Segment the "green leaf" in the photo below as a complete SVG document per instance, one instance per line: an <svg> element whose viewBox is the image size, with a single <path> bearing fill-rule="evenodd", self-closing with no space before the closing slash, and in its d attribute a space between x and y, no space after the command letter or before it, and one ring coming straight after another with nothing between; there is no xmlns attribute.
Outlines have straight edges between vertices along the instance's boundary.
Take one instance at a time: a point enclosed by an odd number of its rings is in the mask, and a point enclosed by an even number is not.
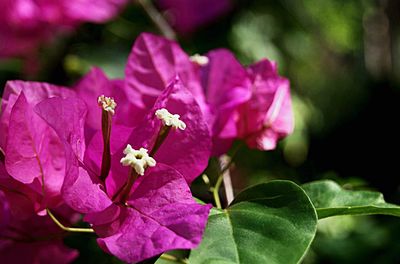
<svg viewBox="0 0 400 264"><path fill-rule="evenodd" d="M316 231L317 217L313 205L303 190L297 185L289 181L273 181L251 187L240 193L229 208L220 211L210 216L202 242L197 249L192 250L189 259L190 264L210 263L214 264L247 263L257 264L258 263L267 264L279 263L283 264L298 263L303 257L314 237Z"/></svg>
<svg viewBox="0 0 400 264"><path fill-rule="evenodd" d="M381 193L369 191L357 191L345 190L336 183L330 180L322 180L302 185L303 187L312 201L317 211L319 219L339 215L357 215L380 214L392 215L400 217L400 206L392 204L386 203Z"/></svg>

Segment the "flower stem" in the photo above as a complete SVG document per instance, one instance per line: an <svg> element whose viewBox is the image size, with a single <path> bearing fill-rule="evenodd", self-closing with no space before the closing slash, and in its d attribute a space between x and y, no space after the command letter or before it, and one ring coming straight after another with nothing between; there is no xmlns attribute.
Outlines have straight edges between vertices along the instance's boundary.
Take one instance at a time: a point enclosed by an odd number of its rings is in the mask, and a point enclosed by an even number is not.
<svg viewBox="0 0 400 264"><path fill-rule="evenodd" d="M5 156L4 152L0 147L0 161L4 161L5 160Z"/></svg>
<svg viewBox="0 0 400 264"><path fill-rule="evenodd" d="M176 39L176 34L174 31L162 15L151 2L152 1L146 0L137 0L137 1L142 7L153 22L158 28L160 31L166 38L174 40Z"/></svg>
<svg viewBox="0 0 400 264"><path fill-rule="evenodd" d="M222 174L230 168L233 163L234 159L241 148L243 147L244 143L245 142L239 142L236 147L233 149L231 154L230 155L230 159L226 164L221 170L220 174Z"/></svg>
<svg viewBox="0 0 400 264"><path fill-rule="evenodd" d="M100 179L105 182L106 177L107 177L110 170L111 164L110 142L111 130L111 126L112 116L110 112L103 110L102 111L102 129L103 143L104 147L103 152L101 167Z"/></svg>
<svg viewBox="0 0 400 264"><path fill-rule="evenodd" d="M234 198L234 194L233 190L231 176L229 168L222 173L224 186L225 191L226 201L228 205L232 202ZM224 167L231 162L232 159L229 156L225 155L221 157L220 160L221 167Z"/></svg>
<svg viewBox="0 0 400 264"><path fill-rule="evenodd" d="M131 169L129 175L129 177L127 181L121 188L112 198L113 201L116 201L121 203L125 203L127 199L128 198L132 187L134 183L138 177L139 176L134 169Z"/></svg>
<svg viewBox="0 0 400 264"><path fill-rule="evenodd" d="M188 263L187 259L178 258L178 257L168 254L165 253L161 255L160 258L165 260L181 263L185 264L189 264L189 261Z"/></svg>
<svg viewBox="0 0 400 264"><path fill-rule="evenodd" d="M151 150L149 154L149 156L154 157L154 156L165 140L169 134L171 130L171 127L167 126L162 126L160 129L160 130L155 141L154 145Z"/></svg>
<svg viewBox="0 0 400 264"><path fill-rule="evenodd" d="M243 145L243 143L239 143L233 150L230 157L227 162L222 162L221 167L222 167L215 185L212 189L214 199L216 206L218 209L222 209L221 203L219 195L219 190L224 179L224 175L227 174L225 177L229 177L229 181L230 179L230 175L228 174L227 173L233 163L234 159L239 151ZM230 197L233 196L233 193L228 195L227 200L229 204L230 202ZM233 192L231 187L230 190L225 190L228 191Z"/></svg>
<svg viewBox="0 0 400 264"><path fill-rule="evenodd" d="M89 233L94 233L94 230L91 228L79 228L65 227L51 212L47 207L46 210L48 214L55 224L63 230L65 231L72 232Z"/></svg>
<svg viewBox="0 0 400 264"><path fill-rule="evenodd" d="M220 174L215 185L213 189L213 195L215 202L216 206L218 209L222 209L221 203L219 195L219 190L223 180L223 174Z"/></svg>

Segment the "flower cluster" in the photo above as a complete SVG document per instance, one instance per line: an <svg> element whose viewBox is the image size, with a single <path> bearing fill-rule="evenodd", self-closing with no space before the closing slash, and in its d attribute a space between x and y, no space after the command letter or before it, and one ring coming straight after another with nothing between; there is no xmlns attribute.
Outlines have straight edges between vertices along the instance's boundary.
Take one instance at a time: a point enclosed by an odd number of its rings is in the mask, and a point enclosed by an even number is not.
<svg viewBox="0 0 400 264"><path fill-rule="evenodd" d="M50 220L51 212L62 217L66 223L73 223L74 212L82 214L98 236L98 244L104 250L129 263L141 261L172 249L190 249L199 245L211 205L201 205L194 201L188 185L205 169L211 156L225 154L235 139L242 139L251 147L267 150L275 148L277 140L292 132L293 124L288 81L277 74L276 65L266 59L247 68L243 67L228 50L214 50L203 56L190 57L174 42L146 33L138 37L129 56L124 79L110 81L100 69L95 68L71 88L36 82L10 81L6 85L1 106L0 129L1 134L0 189L1 206L0 239L1 243L0 252L18 250L21 236L36 249L29 257L33 259L42 257L39 243L50 243L54 251L53 262L60 258L67 262L76 257L76 252L64 247L61 242L62 232L53 230L55 226ZM36 236L40 241L23 236L35 223L40 223L44 231Z"/></svg>
<svg viewBox="0 0 400 264"><path fill-rule="evenodd" d="M232 143L236 139L243 139L249 147L264 150L271 150L275 148L277 141L292 132L294 124L291 103L289 83L287 79L279 77L275 63L265 59L246 68L239 63L231 52L225 49L212 50L203 56L197 55L189 56L175 42L149 34L143 34L136 40L129 57L126 70L127 84L130 88L130 92L138 94L145 108L150 108L158 96L165 88L167 84L175 75L179 76L183 83L195 97L209 125L213 143L213 155L220 155L227 152Z"/></svg>
<svg viewBox="0 0 400 264"><path fill-rule="evenodd" d="M65 235L59 227L41 212L37 212L36 201L40 201L41 197L34 190L10 177L7 173L2 162L0 164L0 253L2 263L47 263L66 264L71 262L78 256L78 252L63 245L62 240ZM71 223L76 222L78 215L74 213L64 205L57 208L54 213L66 223Z"/></svg>

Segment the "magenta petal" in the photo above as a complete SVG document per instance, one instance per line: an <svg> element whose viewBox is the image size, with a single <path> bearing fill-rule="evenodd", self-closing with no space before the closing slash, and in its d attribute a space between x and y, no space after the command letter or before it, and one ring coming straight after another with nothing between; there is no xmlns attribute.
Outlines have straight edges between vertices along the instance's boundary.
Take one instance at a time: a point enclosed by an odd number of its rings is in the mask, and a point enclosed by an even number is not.
<svg viewBox="0 0 400 264"><path fill-rule="evenodd" d="M200 205L193 201L190 191L184 179L178 172L171 168L158 163L155 168L149 169L145 176L141 177L140 182L129 199L128 203L129 207L122 207L123 212L121 213L122 223L117 233L110 236L98 239L99 243L115 256L129 263L136 262L146 259L172 249L189 249L197 246L200 242L207 221L208 215L211 205Z"/></svg>
<svg viewBox="0 0 400 264"><path fill-rule="evenodd" d="M85 120L87 112L87 108L83 101L77 98L68 98L64 99L60 98L50 98L43 101L35 106L35 112L51 126L55 130L62 141L68 142L74 154L81 160L83 160L85 150L84 129Z"/></svg>
<svg viewBox="0 0 400 264"><path fill-rule="evenodd" d="M42 204L44 203L42 194L35 191L28 185L22 183L16 180L9 176L5 169L4 164L0 161L0 187L4 190L4 194L6 197L10 204L17 205L12 207L11 210L12 215L19 219L25 219L36 213L37 213L45 209L46 204Z"/></svg>
<svg viewBox="0 0 400 264"><path fill-rule="evenodd" d="M67 264L74 260L78 254L77 250L70 249L64 246L62 242L62 237L63 231L47 216L39 216L31 212L25 211L23 218L19 211L26 209L24 205L19 202L22 200L15 200L13 195L17 195L24 196L23 189L9 189L10 186L5 186L2 184L1 186L4 192L0 192L0 210L6 205L5 215L1 210L0 225L0 249L1 263L7 264L16 263L54 263ZM71 213L62 208L58 208L52 211L59 217L65 216L61 218L66 224ZM59 214L60 209L62 209L63 214ZM7 224L7 226L1 226L3 224Z"/></svg>
<svg viewBox="0 0 400 264"><path fill-rule="evenodd" d="M42 187L44 184L44 196L47 198L59 196L64 177L65 169L65 163L64 148L62 143L54 131L33 111L33 107L27 102L24 92L22 91L11 112L9 124L9 135L7 143L5 164L8 172L13 178L25 184L32 184L36 179L36 190L39 194L43 192Z"/></svg>
<svg viewBox="0 0 400 264"><path fill-rule="evenodd" d="M8 81L5 87L2 98L1 105L0 132L1 135L0 140L0 147L5 148L7 135L8 135L8 124L12 108L21 92L22 91L24 92L27 102L31 105L35 105L41 101L47 98L56 97L61 97L63 98L76 96L75 92L65 87L57 86L46 83L35 82L15 81Z"/></svg>
<svg viewBox="0 0 400 264"><path fill-rule="evenodd" d="M218 106L223 109L234 107L248 100L251 96L250 83L245 69L228 49L218 49L209 52L207 55L209 62L202 70L202 80L207 102L213 109L218 110Z"/></svg>
<svg viewBox="0 0 400 264"><path fill-rule="evenodd" d="M101 130L101 119L102 113L101 109L98 105L97 99L100 95L104 95L109 97L113 97L112 92L113 88L110 81L100 68L93 68L90 72L85 75L74 87L80 99L82 99L86 104L88 108L88 111L86 119L86 123L91 129L96 130Z"/></svg>
<svg viewBox="0 0 400 264"><path fill-rule="evenodd" d="M246 141L249 147L256 148L263 150L270 150L275 148L278 140L293 132L294 125L293 114L292 110L289 83L287 80L279 76L276 69L276 64L265 59L249 67L248 72L252 80L253 92L251 99L240 107L240 118L238 124L239 136Z"/></svg>
<svg viewBox="0 0 400 264"><path fill-rule="evenodd" d="M117 15L125 4L128 3L128 0L95 0L97 1L89 0L84 0L74 1L68 0L70 1L63 1L66 15L70 17L73 20L86 22L87 21L101 23L103 23Z"/></svg>
<svg viewBox="0 0 400 264"><path fill-rule="evenodd" d="M113 93L110 94L115 100L117 104L116 112L113 118L113 122L116 124L131 127L133 127L142 120L143 116L146 112L145 110L139 94L138 93L135 97L132 93L128 93L125 80L116 79L111 81L113 88Z"/></svg>
<svg viewBox="0 0 400 264"><path fill-rule="evenodd" d="M281 136L285 136L293 132L294 126L293 114L290 94L289 81L286 79L280 78L278 83L278 87L274 97L273 102L267 114L265 122L277 133Z"/></svg>
<svg viewBox="0 0 400 264"><path fill-rule="evenodd" d="M140 101L137 101L137 96L132 98L127 98L124 88L125 82L122 80L109 80L100 68L94 68L80 80L74 88L78 94L78 96L88 105L88 112L86 120L86 124L90 130L86 132L89 140L96 130L101 130L102 109L98 105L97 101L99 96L104 95L108 97L112 97L117 103L116 113L113 117L113 122L116 123L133 126L134 122L140 121L139 115L134 115L141 111L140 108Z"/></svg>
<svg viewBox="0 0 400 264"><path fill-rule="evenodd" d="M59 98L51 98L43 101L35 107L35 111L53 128L64 143L67 161L65 178L62 190L62 194L65 201L69 206L78 211L84 213L101 211L108 207L112 202L102 190L100 185L95 177L83 167L82 162L85 149L83 128L86 114L86 106L81 100L74 98L63 99Z"/></svg>
<svg viewBox="0 0 400 264"><path fill-rule="evenodd" d="M213 142L213 155L218 156L228 151L233 140L237 137L237 133L235 116L238 106L250 99L251 95L251 84L246 72L245 68L241 65L230 51L223 49L218 49L208 53L209 63L202 68L202 83L206 96L206 100L209 105L213 118L212 130Z"/></svg>
<svg viewBox="0 0 400 264"><path fill-rule="evenodd" d="M7 97L4 96L6 96L5 92L4 92L1 104L0 125L0 134L2 135L0 138L0 149L1 147L4 151L5 150L7 142L8 131L10 115L13 107L15 103L18 98L19 94L17 95L12 94Z"/></svg>
<svg viewBox="0 0 400 264"><path fill-rule="evenodd" d="M124 126L114 125L111 131L110 145L111 159L111 169L106 179L106 189L109 197L112 197L115 193L126 181L129 174L129 168L121 165L120 160L123 155L121 149L125 148L128 141L128 139L132 132L132 129ZM90 170L94 172L98 175L100 175L100 170L103 152L103 142L102 133L98 131L93 137L89 145L85 154L85 164Z"/></svg>
<svg viewBox="0 0 400 264"><path fill-rule="evenodd" d="M10 218L10 209L9 204L4 193L0 190L0 233L1 235L1 231L9 224Z"/></svg>
<svg viewBox="0 0 400 264"><path fill-rule="evenodd" d="M0 188L4 190L4 195L11 205L12 204L18 205L11 208L12 213L16 218L21 219L25 219L29 217L35 213L42 211L47 205L43 203L43 197L41 192L39 193L35 191L28 185L22 183L16 180L9 175L6 170L4 164L0 160Z"/></svg>
<svg viewBox="0 0 400 264"><path fill-rule="evenodd" d="M172 129L164 142L158 150L154 157L156 161L169 165L179 171L185 178L189 184L206 168L210 156L211 146L211 140L208 127L204 120L200 109L193 96L187 89L183 87L179 80L175 80L163 92L159 97L142 124L135 128L128 142L136 149L143 147L151 149L162 123L156 118L155 113L157 109L166 108L171 114L179 114L182 121L186 122L186 128L184 131Z"/></svg>
<svg viewBox="0 0 400 264"><path fill-rule="evenodd" d="M193 204L194 202L189 188L182 175L174 169L164 164L159 163L153 168L148 168L146 172L145 176L139 178L137 183L131 193L131 195L128 200L128 204L136 208L136 209L147 213L151 213L160 209L167 205L177 202L182 203Z"/></svg>
<svg viewBox="0 0 400 264"><path fill-rule="evenodd" d="M199 101L203 97L198 77L195 70L195 66L190 60L188 56L180 47L177 43L170 40L147 33L142 33L136 40L129 56L125 72L127 83L129 89L127 92L131 93L135 91L141 95L145 106L151 107L157 98L161 93L178 74L179 77L185 86L196 96ZM138 95L135 92L131 97Z"/></svg>
<svg viewBox="0 0 400 264"><path fill-rule="evenodd" d="M73 249L67 248L60 239L55 241L46 241L30 243L15 243L0 249L1 258L3 264L20 263L43 263L66 264L70 263L78 257L78 251Z"/></svg>
<svg viewBox="0 0 400 264"><path fill-rule="evenodd" d="M124 220L124 216L123 215L125 211L124 208L117 204L113 204L106 209L100 212L86 214L83 221L90 223L99 237L106 237L111 236L115 234L119 231ZM107 252L110 252L104 247L101 248Z"/></svg>
<svg viewBox="0 0 400 264"><path fill-rule="evenodd" d="M74 163L66 176L62 191L63 196L64 200L70 207L79 212L84 213L98 212L103 210L112 204L112 202L104 191L99 183L93 175L89 175L88 171L81 167L79 167Z"/></svg>
<svg viewBox="0 0 400 264"><path fill-rule="evenodd" d="M263 150L271 150L275 148L278 140L292 133L294 128L294 124L293 115L291 104L291 100L288 80L282 78L278 82L278 87L274 95L272 103L265 117L264 123L266 127L263 131L254 135L250 136L247 140L249 146L257 148Z"/></svg>
<svg viewBox="0 0 400 264"><path fill-rule="evenodd" d="M85 215L84 220L85 221L91 224L96 228L96 233L98 227L106 224L108 229L110 229L110 225L107 225L113 222L119 218L122 206L121 208L119 205L115 204L111 204L109 207L102 211L101 212L89 213Z"/></svg>
<svg viewBox="0 0 400 264"><path fill-rule="evenodd" d="M211 22L224 14L228 13L232 8L232 0L189 0L191 1L183 0L158 0L158 6L169 14L167 17L177 31L183 34L191 33L200 27Z"/></svg>
<svg viewBox="0 0 400 264"><path fill-rule="evenodd" d="M48 216L42 216L32 215L25 219L20 219L17 214L15 216L12 211L10 215L11 219L7 228L0 230L0 249L1 263L7 264L16 263L49 263L66 264L72 262L78 255L77 250L67 248L62 242L61 236L63 231L51 221ZM18 207L18 205L10 201L10 207Z"/></svg>
<svg viewBox="0 0 400 264"><path fill-rule="evenodd" d="M2 0L0 3L0 10L1 14L0 21L0 57L18 56L30 59L35 56L40 45L50 41L57 35L68 33L81 23L86 22L102 23L107 21L118 14L121 9L130 1L126 0L29 0Z"/></svg>
<svg viewBox="0 0 400 264"><path fill-rule="evenodd" d="M13 178L26 184L32 183L34 179L38 177L41 181L43 176L43 171L39 156L39 148L40 142L44 140L41 136L46 129L46 123L42 121L39 116L34 119L35 114L32 110L27 101L25 95L21 93L16 102L10 114L9 127L10 137L8 138L5 156L5 163L7 171ZM37 127L31 122L32 118L39 126Z"/></svg>
<svg viewBox="0 0 400 264"><path fill-rule="evenodd" d="M75 92L71 90L66 87L53 85L48 83L37 82L27 81L8 81L5 88L3 95L3 99L10 97L10 95L19 95L23 91L29 103L36 104L44 99L54 97L61 97L63 98L76 96ZM3 107L5 103L3 100ZM5 109L2 107L3 111Z"/></svg>

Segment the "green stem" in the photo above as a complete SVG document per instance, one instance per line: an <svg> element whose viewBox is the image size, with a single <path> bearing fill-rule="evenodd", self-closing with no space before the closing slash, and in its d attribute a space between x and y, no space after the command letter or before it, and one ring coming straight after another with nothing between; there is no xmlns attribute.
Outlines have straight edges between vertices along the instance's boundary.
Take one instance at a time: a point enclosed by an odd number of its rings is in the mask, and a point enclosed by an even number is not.
<svg viewBox="0 0 400 264"><path fill-rule="evenodd" d="M226 171L230 168L233 163L234 159L241 148L244 145L243 142L240 142L232 152L231 155L231 157L228 163L223 167L219 173L219 175L217 181L215 185L212 189L214 199L216 206L218 209L222 209L222 207L219 195L219 190L221 185L223 181L223 176Z"/></svg>
<svg viewBox="0 0 400 264"><path fill-rule="evenodd" d="M77 228L65 227L51 212L47 207L46 210L48 214L55 224L63 230L65 231L72 232L89 233L94 233L94 230L91 228Z"/></svg>
<svg viewBox="0 0 400 264"><path fill-rule="evenodd" d="M165 253L161 255L160 258L165 260L181 263L185 264L189 264L188 260L186 259L179 258L175 256L168 254Z"/></svg>
<svg viewBox="0 0 400 264"><path fill-rule="evenodd" d="M238 143L236 147L232 150L232 153L231 153L229 162L225 165L222 169L220 173L221 175L227 170L228 170L233 163L236 156L240 149L243 147L244 143L245 142L241 142L239 143Z"/></svg>
<svg viewBox="0 0 400 264"><path fill-rule="evenodd" d="M213 189L213 195L215 202L216 206L218 209L222 209L221 203L219 195L219 190L223 180L223 174L220 174L215 185Z"/></svg>

